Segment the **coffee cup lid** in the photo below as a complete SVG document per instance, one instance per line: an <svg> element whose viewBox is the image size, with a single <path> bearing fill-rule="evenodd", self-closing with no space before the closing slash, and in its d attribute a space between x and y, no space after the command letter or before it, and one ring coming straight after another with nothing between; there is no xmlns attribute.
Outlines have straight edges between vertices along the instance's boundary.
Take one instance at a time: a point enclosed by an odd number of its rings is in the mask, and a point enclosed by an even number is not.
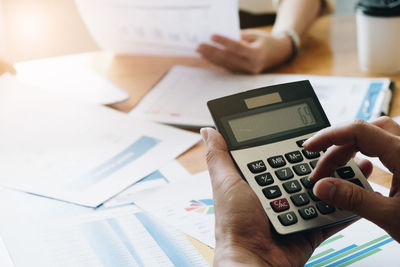
<svg viewBox="0 0 400 267"><path fill-rule="evenodd" d="M356 7L356 12L361 12L366 15L380 17L393 17L400 16L400 0L363 0L359 1Z"/></svg>

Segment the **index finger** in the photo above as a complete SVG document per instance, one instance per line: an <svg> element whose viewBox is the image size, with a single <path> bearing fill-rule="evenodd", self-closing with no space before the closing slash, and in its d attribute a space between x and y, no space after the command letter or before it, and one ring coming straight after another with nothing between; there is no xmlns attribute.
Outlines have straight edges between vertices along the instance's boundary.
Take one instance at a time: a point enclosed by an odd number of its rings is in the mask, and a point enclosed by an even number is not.
<svg viewBox="0 0 400 267"><path fill-rule="evenodd" d="M375 157L379 157L383 164L394 173L399 160L400 154L400 139L396 136L375 125L366 122L362 120L356 120L354 123L346 126L338 127L332 127L322 130L312 137L306 142L304 144L305 149L312 151L322 151L333 145L342 146L354 146L355 150L357 150L368 156Z"/></svg>

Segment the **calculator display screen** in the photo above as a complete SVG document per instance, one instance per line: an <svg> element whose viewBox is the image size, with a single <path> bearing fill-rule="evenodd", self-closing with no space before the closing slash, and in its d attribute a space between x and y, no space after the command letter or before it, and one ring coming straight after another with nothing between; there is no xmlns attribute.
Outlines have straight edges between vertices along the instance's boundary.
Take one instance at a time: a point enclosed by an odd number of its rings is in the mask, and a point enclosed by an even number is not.
<svg viewBox="0 0 400 267"><path fill-rule="evenodd" d="M310 126L316 125L317 123L308 103L300 103L300 104L273 110L250 115L229 120L228 123L236 140L238 143L283 132L299 129Z"/></svg>

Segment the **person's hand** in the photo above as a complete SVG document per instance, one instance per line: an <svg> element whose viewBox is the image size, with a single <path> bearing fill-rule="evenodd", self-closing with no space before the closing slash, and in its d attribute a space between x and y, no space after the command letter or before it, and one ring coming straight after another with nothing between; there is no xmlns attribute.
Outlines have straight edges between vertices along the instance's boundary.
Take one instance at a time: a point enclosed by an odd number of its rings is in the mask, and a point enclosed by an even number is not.
<svg viewBox="0 0 400 267"><path fill-rule="evenodd" d="M332 146L319 161L313 173L309 179L313 182L317 182L314 187L314 192L322 201L343 209L348 210L375 223L385 230L395 239L400 243L400 139L400 126L395 122L387 117L383 117L371 123L369 123L359 120L352 124L347 126L327 128L321 131L307 141L304 145L305 149L312 151L320 151L328 148ZM330 177L337 168L347 163L354 155L357 150L368 156L374 157L378 157L381 161L393 174L393 178L389 197L385 197L380 194L368 191L362 188L344 180L335 178L323 178Z"/></svg>
<svg viewBox="0 0 400 267"><path fill-rule="evenodd" d="M14 75L16 74L16 71L12 65L5 61L1 59L0 60L0 75L1 75L8 72Z"/></svg>
<svg viewBox="0 0 400 267"><path fill-rule="evenodd" d="M207 147L207 161L213 188L214 202L216 223L215 228L216 245L214 259L214 266L233 266L237 265L258 266L303 266L316 248L322 241L348 225L349 223L321 230L309 231L287 236L279 236L273 232L265 212L259 200L248 184L240 177L228 152L226 144L223 138L216 130L207 128L200 130ZM360 166L367 177L372 172L372 165L364 164Z"/></svg>
<svg viewBox="0 0 400 267"><path fill-rule="evenodd" d="M201 44L197 50L205 59L215 64L225 68L233 72L241 72L257 74L265 70L276 66L284 62L292 55L293 51L292 43L290 39L287 35L274 36L261 30L246 30L242 32L241 41L235 41L219 35L212 36L212 39L218 46L207 44Z"/></svg>

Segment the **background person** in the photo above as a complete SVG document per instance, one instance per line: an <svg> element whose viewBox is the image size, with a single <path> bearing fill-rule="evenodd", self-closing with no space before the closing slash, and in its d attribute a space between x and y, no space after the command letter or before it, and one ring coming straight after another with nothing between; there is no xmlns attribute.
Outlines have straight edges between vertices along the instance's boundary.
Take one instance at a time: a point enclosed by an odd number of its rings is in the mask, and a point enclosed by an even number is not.
<svg viewBox="0 0 400 267"><path fill-rule="evenodd" d="M219 35L213 35L212 40L220 46L209 44L201 44L197 50L205 59L215 64L225 68L233 72L243 72L256 74L285 62L289 60L297 54L300 44L300 38L306 31L326 6L326 1L316 0L283 0L274 2L279 2L276 20L271 34L261 30L242 30L241 41L235 41Z"/></svg>

